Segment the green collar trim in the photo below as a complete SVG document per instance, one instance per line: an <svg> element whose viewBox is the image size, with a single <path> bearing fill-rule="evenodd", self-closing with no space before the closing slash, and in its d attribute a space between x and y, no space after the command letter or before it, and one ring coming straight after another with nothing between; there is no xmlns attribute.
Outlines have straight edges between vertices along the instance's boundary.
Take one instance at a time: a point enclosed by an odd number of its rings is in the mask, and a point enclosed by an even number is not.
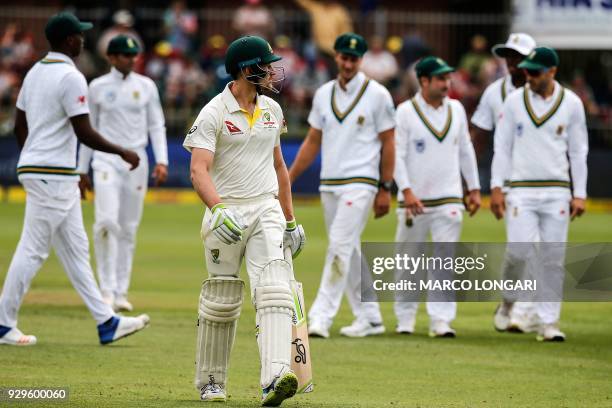
<svg viewBox="0 0 612 408"><path fill-rule="evenodd" d="M565 89L561 87L561 90L555 102L550 110L542 116L538 117L532 107L529 98L528 91L527 87L524 88L523 97L525 107L530 118L534 125L538 128L548 121L558 110L564 98Z"/></svg>
<svg viewBox="0 0 612 408"><path fill-rule="evenodd" d="M50 64L63 63L67 63L66 61L59 59L55 59L45 58L40 61L40 63L45 64Z"/></svg>
<svg viewBox="0 0 612 408"><path fill-rule="evenodd" d="M506 86L506 82L507 78L504 78L502 83L501 86L501 96L502 102L504 102L506 98L507 94Z"/></svg>
<svg viewBox="0 0 612 408"><path fill-rule="evenodd" d="M421 110L414 96L411 101L416 112L419 117L424 124L436 139L440 142L444 140L448 133L450 129L452 122L452 110L449 102L448 106L447 119L445 124L441 131L437 131L429 121Z"/></svg>
<svg viewBox="0 0 612 408"><path fill-rule="evenodd" d="M354 100L345 112L341 112L337 106L335 102L335 89L336 91L335 83L332 87L331 100L331 105L332 111L337 120L341 123L351 112L356 106L365 92L370 80L367 78L364 82L355 99Z"/></svg>

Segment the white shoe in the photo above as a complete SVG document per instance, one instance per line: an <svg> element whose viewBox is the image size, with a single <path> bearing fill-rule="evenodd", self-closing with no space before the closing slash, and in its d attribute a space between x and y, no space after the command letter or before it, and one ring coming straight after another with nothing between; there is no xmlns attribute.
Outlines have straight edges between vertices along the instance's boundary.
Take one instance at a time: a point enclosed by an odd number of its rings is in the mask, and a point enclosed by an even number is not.
<svg viewBox="0 0 612 408"><path fill-rule="evenodd" d="M518 333L529 333L538 331L540 325L538 317L535 313L523 314L511 313L510 322L507 331Z"/></svg>
<svg viewBox="0 0 612 408"><path fill-rule="evenodd" d="M504 301L504 302L499 303L496 309L494 316L494 324L495 330L502 332L506 331L509 329L511 321L511 312L513 304Z"/></svg>
<svg viewBox="0 0 612 408"><path fill-rule="evenodd" d="M98 325L98 332L101 344L105 345L111 343L135 333L145 328L149 324L150 320L149 315L143 314L135 317L119 316L114 316L105 323Z"/></svg>
<svg viewBox="0 0 612 408"><path fill-rule="evenodd" d="M215 402L225 402L227 398L225 392L224 385L216 383L213 376L209 374L209 383L202 387L200 391L200 398L202 401Z"/></svg>
<svg viewBox="0 0 612 408"><path fill-rule="evenodd" d="M356 319L350 326L346 326L340 329L340 334L344 336L351 337L364 337L373 335L377 335L381 334L385 332L385 328L382 323L372 323L366 320Z"/></svg>
<svg viewBox="0 0 612 408"><path fill-rule="evenodd" d="M561 342L565 341L565 334L558 329L558 324L544 324L539 327L537 338L535 338L539 341L557 342Z"/></svg>
<svg viewBox="0 0 612 408"><path fill-rule="evenodd" d="M12 328L1 337L0 338L0 344L3 344L17 346L31 346L37 344L37 338L32 335L26 335L22 333L17 327Z"/></svg>
<svg viewBox="0 0 612 408"><path fill-rule="evenodd" d="M398 323L396 327L396 333L401 334L409 334L407 335L414 333L415 327L415 318L411 318L413 319L405 319L401 321L398 321Z"/></svg>
<svg viewBox="0 0 612 408"><path fill-rule="evenodd" d="M117 312L132 312L133 310L133 305L129 302L125 296L117 296L114 301L113 306L114 311Z"/></svg>
<svg viewBox="0 0 612 408"><path fill-rule="evenodd" d="M437 337L441 338L445 337L448 338L452 338L456 337L456 331L450 327L449 323L441 320L435 320L430 323L429 337Z"/></svg>
<svg viewBox="0 0 612 408"><path fill-rule="evenodd" d="M329 338L329 329L323 325L316 322L308 322L308 332L310 337Z"/></svg>

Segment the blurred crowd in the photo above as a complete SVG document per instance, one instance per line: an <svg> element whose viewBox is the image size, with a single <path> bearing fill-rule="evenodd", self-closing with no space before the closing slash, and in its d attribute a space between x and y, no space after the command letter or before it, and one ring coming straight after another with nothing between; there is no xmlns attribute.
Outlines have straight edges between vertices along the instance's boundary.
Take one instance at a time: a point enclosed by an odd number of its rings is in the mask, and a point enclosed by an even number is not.
<svg viewBox="0 0 612 408"><path fill-rule="evenodd" d="M106 72L108 68L105 52L109 40L117 34L128 34L138 42L144 51L138 59L135 70L152 78L158 86L166 114L169 136L182 136L185 126L190 123L203 105L223 89L230 79L224 68L224 53L231 39L220 33L201 38L202 21L195 10L188 9L185 0L172 1L162 15L156 33L143 35L136 30L137 21L129 10L118 10L112 16L110 25L101 32L96 41L90 40L77 65L89 80ZM293 0L309 17L310 25L301 36L282 34L283 23L275 20L274 15L261 0L246 0L243 5L234 11L231 28L235 35L254 34L262 36L270 41L276 53L284 57L279 63L284 69L286 77L280 99L290 123L304 125L312 96L317 88L336 75L333 57L333 43L337 35L354 29L350 12L340 3L335 1L315 0ZM369 51L364 55L362 69L367 75L388 87L397 103L411 97L418 90L413 68L415 61L436 50L416 28L409 28L403 37L393 36L386 38L379 36L368 37ZM1 40L0 77L0 136L12 134L12 118L15 101L21 81L28 69L46 50L34 49L31 32L27 28L10 24L0 29ZM475 108L481 94L488 84L505 74L504 62L495 58L490 53L491 44L484 35L476 35L471 38L470 48L456 63L458 70L453 75L453 87L450 96L463 102L469 115ZM607 97L598 99L589 83L589 78L576 71L565 83L583 99L590 121L596 121L600 127L612 127L612 101Z"/></svg>

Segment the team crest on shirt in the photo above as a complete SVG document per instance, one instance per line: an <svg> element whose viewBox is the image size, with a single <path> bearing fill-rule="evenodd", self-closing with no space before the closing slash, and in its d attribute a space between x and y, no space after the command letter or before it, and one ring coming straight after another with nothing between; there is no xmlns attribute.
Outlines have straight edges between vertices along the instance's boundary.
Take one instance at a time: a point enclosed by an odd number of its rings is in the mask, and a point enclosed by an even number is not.
<svg viewBox="0 0 612 408"><path fill-rule="evenodd" d="M522 136L524 128L523 124L519 122L516 127L516 133L518 137Z"/></svg>
<svg viewBox="0 0 612 408"><path fill-rule="evenodd" d="M108 91L105 96L107 102L111 103L115 101L116 97L116 93L112 91Z"/></svg>
<svg viewBox="0 0 612 408"><path fill-rule="evenodd" d="M415 142L415 146L416 152L421 153L423 153L425 150L425 139L421 138L423 139L416 139Z"/></svg>
<svg viewBox="0 0 612 408"><path fill-rule="evenodd" d="M365 117L360 115L357 120L358 125L361 126L363 125L365 121Z"/></svg>
<svg viewBox="0 0 612 408"><path fill-rule="evenodd" d="M240 129L230 121L225 121L225 126L226 124L227 129L231 135L237 134L241 134L243 133L241 129Z"/></svg>
<svg viewBox="0 0 612 408"><path fill-rule="evenodd" d="M264 122L263 121L264 128L276 128L276 122L272 120L272 118L269 112L266 112L263 114Z"/></svg>
<svg viewBox="0 0 612 408"><path fill-rule="evenodd" d="M140 95L139 91L133 91L133 95L132 93L134 99L137 100L139 100L140 96Z"/></svg>
<svg viewBox="0 0 612 408"><path fill-rule="evenodd" d="M193 133L197 130L197 126L195 124L188 132L188 134L192 134Z"/></svg>
<svg viewBox="0 0 612 408"><path fill-rule="evenodd" d="M84 95L82 95L77 98L79 104L84 105L86 101L86 96Z"/></svg>
<svg viewBox="0 0 612 408"><path fill-rule="evenodd" d="M563 125L559 125L557 128L556 133L558 136L562 135L563 131L564 131L564 127Z"/></svg>

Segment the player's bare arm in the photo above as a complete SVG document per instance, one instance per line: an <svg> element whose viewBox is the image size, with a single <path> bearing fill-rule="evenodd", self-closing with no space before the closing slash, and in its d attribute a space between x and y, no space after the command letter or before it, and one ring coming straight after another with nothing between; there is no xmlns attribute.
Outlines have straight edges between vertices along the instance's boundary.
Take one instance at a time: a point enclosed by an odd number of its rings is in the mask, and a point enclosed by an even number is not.
<svg viewBox="0 0 612 408"><path fill-rule="evenodd" d="M278 182L279 189L278 198L286 220L289 221L295 220L292 202L291 185L289 178L289 173L283 158L282 151L280 146L275 146L273 154L274 164Z"/></svg>
<svg viewBox="0 0 612 408"><path fill-rule="evenodd" d="M393 179L394 166L395 162L395 152L394 129L389 129L378 134L382 143L381 156L381 167L380 171L381 177L380 186L374 201L374 208L375 218L379 218L385 215L389 212L391 197L391 192L390 185Z"/></svg>
<svg viewBox="0 0 612 408"><path fill-rule="evenodd" d="M199 148L193 148L190 167L190 175L193 186L198 195L209 209L222 202L219 196L213 183L209 172L213 162L214 157L214 153L208 150Z"/></svg>
<svg viewBox="0 0 612 408"><path fill-rule="evenodd" d="M88 113L82 115L78 115L70 118L75 133L80 142L95 150L119 155L122 159L131 165L131 170L135 169L139 164L140 159L136 153L130 150L125 149L104 139L91 125Z"/></svg>
<svg viewBox="0 0 612 408"><path fill-rule="evenodd" d="M27 120L25 112L17 108L15 116L15 133L19 147L23 149L28 133L28 127Z"/></svg>
<svg viewBox="0 0 612 408"><path fill-rule="evenodd" d="M291 183L293 183L312 163L321 149L322 131L311 127L309 130L305 139L301 146L295 159L289 170L289 178Z"/></svg>

